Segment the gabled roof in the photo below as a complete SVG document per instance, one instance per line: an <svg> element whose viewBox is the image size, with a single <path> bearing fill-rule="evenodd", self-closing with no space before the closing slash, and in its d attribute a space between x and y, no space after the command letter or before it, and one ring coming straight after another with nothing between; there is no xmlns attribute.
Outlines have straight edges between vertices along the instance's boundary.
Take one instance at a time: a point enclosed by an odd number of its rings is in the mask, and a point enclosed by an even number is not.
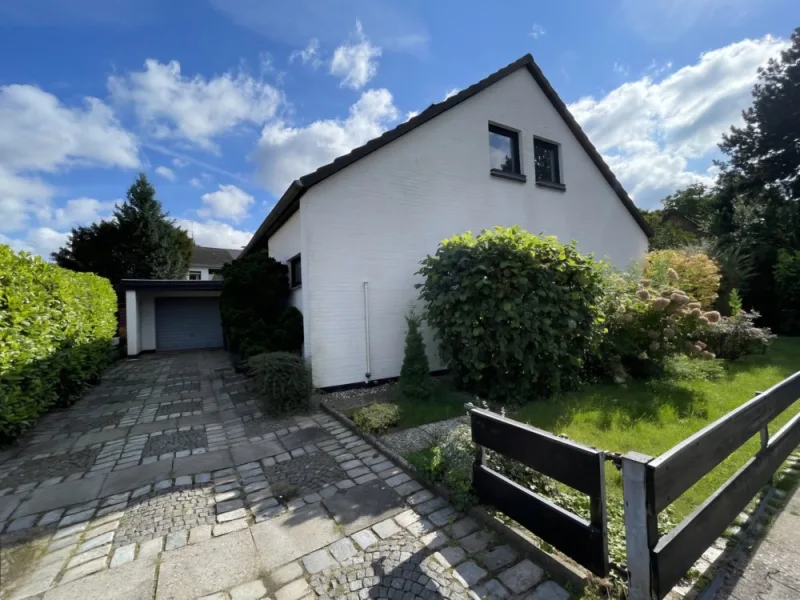
<svg viewBox="0 0 800 600"><path fill-rule="evenodd" d="M615 192L625 207L649 238L653 232L610 169L535 62L531 54L527 54L522 57L442 102L433 104L421 113L378 137L293 182L273 208L242 252L246 253L259 245L262 238L270 236L298 209L300 198L307 190L335 173L402 136L473 96L521 68L527 69Z"/></svg>
<svg viewBox="0 0 800 600"><path fill-rule="evenodd" d="M237 249L229 249L206 247L195 245L193 251L190 263L193 266L220 266L231 261L239 256L242 251Z"/></svg>

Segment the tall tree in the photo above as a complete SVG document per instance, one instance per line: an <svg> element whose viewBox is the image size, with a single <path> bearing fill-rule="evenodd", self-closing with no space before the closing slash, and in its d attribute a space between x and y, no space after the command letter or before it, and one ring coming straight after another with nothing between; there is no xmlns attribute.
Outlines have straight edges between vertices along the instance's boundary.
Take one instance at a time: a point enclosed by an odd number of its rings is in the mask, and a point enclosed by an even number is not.
<svg viewBox="0 0 800 600"><path fill-rule="evenodd" d="M651 210L640 209L641 214L652 230L653 234L649 241L649 250L655 250L672 249L681 248L697 242L697 236L685 230L675 223L669 220L664 220L664 210L657 209Z"/></svg>
<svg viewBox="0 0 800 600"><path fill-rule="evenodd" d="M51 255L60 266L74 270L93 272L110 279L114 284L125 278L160 279L183 279L188 269L193 243L187 232L176 226L155 196L155 190L144 174L140 175L127 192L125 202L115 210L112 220L73 229L67 244Z"/></svg>
<svg viewBox="0 0 800 600"><path fill-rule="evenodd" d="M698 225L703 232L708 232L712 221L715 209L716 197L712 190L702 184L692 184L667 196L662 202L664 210L674 210Z"/></svg>
<svg viewBox="0 0 800 600"><path fill-rule="evenodd" d="M721 163L712 229L722 243L732 247L744 248L753 258L754 276L744 302L760 310L770 325L779 326L780 299L776 291L773 273L780 249L800 250L800 27L792 35L791 44L778 58L770 60L766 67L759 69L758 81L753 90L753 105L743 113L744 127L732 127L720 146L728 161Z"/></svg>

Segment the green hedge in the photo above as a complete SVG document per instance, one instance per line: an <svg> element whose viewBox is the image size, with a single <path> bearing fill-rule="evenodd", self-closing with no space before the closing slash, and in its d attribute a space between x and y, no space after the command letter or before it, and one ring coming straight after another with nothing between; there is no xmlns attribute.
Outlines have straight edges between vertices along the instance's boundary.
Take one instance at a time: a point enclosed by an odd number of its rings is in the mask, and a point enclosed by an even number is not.
<svg viewBox="0 0 800 600"><path fill-rule="evenodd" d="M116 295L109 281L93 274L69 271L25 253L15 254L8 246L0 245L0 443L11 441L33 425L36 419L50 407L67 405L76 399L85 383L97 377L107 364L111 341L116 331Z"/></svg>

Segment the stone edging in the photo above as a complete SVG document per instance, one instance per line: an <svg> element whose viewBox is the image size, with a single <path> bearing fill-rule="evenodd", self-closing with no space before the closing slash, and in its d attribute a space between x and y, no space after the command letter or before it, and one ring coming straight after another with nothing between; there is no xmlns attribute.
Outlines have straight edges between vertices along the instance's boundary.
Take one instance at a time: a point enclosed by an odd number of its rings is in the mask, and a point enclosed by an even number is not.
<svg viewBox="0 0 800 600"><path fill-rule="evenodd" d="M493 530L522 553L530 556L532 560L544 568L555 581L576 590L582 590L589 584L589 578L585 572L554 555L546 552L536 545L531 538L520 529L510 526L481 507L475 506L466 511L468 515L474 518ZM417 469L396 452L374 436L361 430L348 417L323 400L319 405L320 409L332 416L349 429L359 435L370 444L393 461L408 474L418 480L426 487L450 501L451 497L449 490L440 484L422 479Z"/></svg>

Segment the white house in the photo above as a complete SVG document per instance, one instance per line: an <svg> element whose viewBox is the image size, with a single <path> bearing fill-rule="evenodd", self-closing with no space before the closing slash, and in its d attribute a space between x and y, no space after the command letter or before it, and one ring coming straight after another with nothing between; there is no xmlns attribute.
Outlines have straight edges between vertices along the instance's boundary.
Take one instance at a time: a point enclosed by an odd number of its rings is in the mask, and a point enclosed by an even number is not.
<svg viewBox="0 0 800 600"><path fill-rule="evenodd" d="M266 247L273 258L290 264L294 289L292 301L304 314L305 353L312 361L315 385L329 387L398 376L401 367L408 309L419 304L416 288L418 264L427 254L433 254L441 240L467 230L475 232L497 225L517 225L532 232L554 235L563 241L576 240L580 249L624 267L646 254L650 230L637 209L530 56L524 57L441 103L435 104L405 123L292 183L254 235L242 255ZM428 349L433 369L443 367L428 331Z"/></svg>
<svg viewBox="0 0 800 600"><path fill-rule="evenodd" d="M209 280L220 279L222 266L238 257L242 250L206 247L194 245L187 278L188 280L200 280L204 281Z"/></svg>

